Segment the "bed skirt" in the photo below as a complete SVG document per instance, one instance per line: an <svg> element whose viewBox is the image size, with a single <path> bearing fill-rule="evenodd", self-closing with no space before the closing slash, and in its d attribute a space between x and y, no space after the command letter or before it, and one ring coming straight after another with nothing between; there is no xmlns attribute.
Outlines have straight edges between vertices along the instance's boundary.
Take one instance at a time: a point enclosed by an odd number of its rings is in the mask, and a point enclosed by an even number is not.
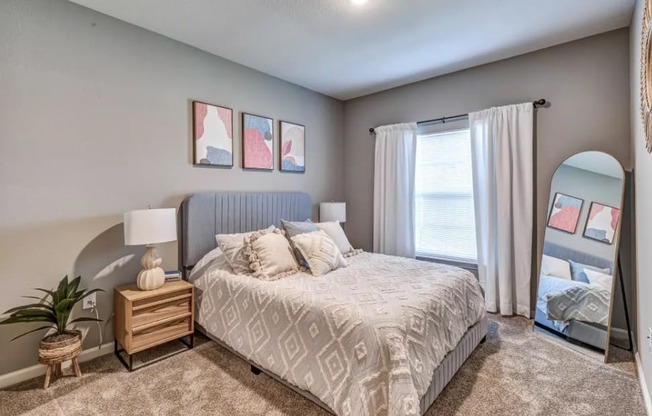
<svg viewBox="0 0 652 416"><path fill-rule="evenodd" d="M451 380L467 359L487 334L488 320L486 314L484 318L468 329L453 351L447 354L440 364L435 370L429 388L421 399L420 403L421 415L425 414L428 409ZM255 363L247 359L220 340L211 334L197 322L195 322L196 329L218 344L266 374L294 391L304 397L318 405L330 413L334 413L329 407L318 398L312 394L289 383L270 371L260 367Z"/></svg>
<svg viewBox="0 0 652 416"><path fill-rule="evenodd" d="M435 370L430 386L420 402L421 414L425 414L428 409L461 367L467 359L487 334L488 324L488 319L486 315L483 319L467 330L467 331L454 350L447 354L440 364Z"/></svg>

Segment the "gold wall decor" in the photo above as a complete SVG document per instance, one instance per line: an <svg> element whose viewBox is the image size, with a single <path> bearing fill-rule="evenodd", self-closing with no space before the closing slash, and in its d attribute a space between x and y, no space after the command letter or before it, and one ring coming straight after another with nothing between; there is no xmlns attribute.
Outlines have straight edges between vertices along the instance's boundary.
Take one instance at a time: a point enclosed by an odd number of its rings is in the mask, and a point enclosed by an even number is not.
<svg viewBox="0 0 652 416"><path fill-rule="evenodd" d="M646 147L649 153L652 153L652 27L652 0L645 0L645 8L643 16L641 39L641 115L646 137Z"/></svg>

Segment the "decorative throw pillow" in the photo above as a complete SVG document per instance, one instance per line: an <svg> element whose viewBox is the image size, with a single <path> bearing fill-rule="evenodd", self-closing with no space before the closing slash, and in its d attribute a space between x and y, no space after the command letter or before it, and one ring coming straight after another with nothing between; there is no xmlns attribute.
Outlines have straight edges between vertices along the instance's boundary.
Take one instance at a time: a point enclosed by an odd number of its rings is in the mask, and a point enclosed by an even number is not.
<svg viewBox="0 0 652 416"><path fill-rule="evenodd" d="M245 237L257 232L270 233L276 228L272 225L266 229L262 230L245 233L231 234L220 234L216 235L217 244L224 254L228 263L236 274L250 274L252 271L249 265L249 258L245 254Z"/></svg>
<svg viewBox="0 0 652 416"><path fill-rule="evenodd" d="M611 274L610 269L608 268L604 269L593 266L580 263L568 260L571 268L572 280L581 282L586 283L590 283L590 282L585 272L585 269L591 270L599 272L606 274Z"/></svg>
<svg viewBox="0 0 652 416"><path fill-rule="evenodd" d="M327 222L315 223L315 226L320 230L324 231L335 243L340 251L341 254L345 255L353 251L353 248L348 240L344 231L338 221L333 221L331 222Z"/></svg>
<svg viewBox="0 0 652 416"><path fill-rule="evenodd" d="M551 276L572 280L571 270L569 262L555 257L549 256L544 254L542 257L541 270L541 274Z"/></svg>
<svg viewBox="0 0 652 416"><path fill-rule="evenodd" d="M309 265L311 271L314 276L320 276L337 269L348 265L337 245L329 235L322 230L301 234L292 237L292 240Z"/></svg>
<svg viewBox="0 0 652 416"><path fill-rule="evenodd" d="M245 237L245 252L249 259L249 265L255 277L269 281L276 280L299 271L299 267L293 254L289 243L282 230L276 229L272 232L256 232Z"/></svg>
<svg viewBox="0 0 652 416"><path fill-rule="evenodd" d="M285 231L287 237L293 249L296 258L299 264L306 268L310 267L309 266L306 261L303 257L300 252L294 245L291 238L297 235L310 232L317 231L318 229L314 223L310 221L299 222L295 222L291 221L281 220L282 225Z"/></svg>
<svg viewBox="0 0 652 416"><path fill-rule="evenodd" d="M613 283L613 279L611 275L588 269L585 268L584 272L589 280L590 284L599 286L605 289L611 293Z"/></svg>

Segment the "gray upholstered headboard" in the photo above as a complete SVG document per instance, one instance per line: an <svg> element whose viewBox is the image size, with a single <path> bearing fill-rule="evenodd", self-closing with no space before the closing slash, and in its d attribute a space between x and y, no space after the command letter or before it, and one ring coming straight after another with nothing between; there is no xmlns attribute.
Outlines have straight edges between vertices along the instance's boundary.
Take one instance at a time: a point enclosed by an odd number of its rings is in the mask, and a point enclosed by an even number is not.
<svg viewBox="0 0 652 416"><path fill-rule="evenodd" d="M311 218L312 212L312 204L311 197L305 193L295 192L279 193L200 193L191 195L183 201L180 210L181 223L180 266L184 273L191 268L207 253L216 247L215 235L226 233L240 233L265 228L270 225L281 226L281 219L296 221L304 221Z"/></svg>
<svg viewBox="0 0 652 416"><path fill-rule="evenodd" d="M571 249L567 247L548 242L544 243L543 253L547 255L565 260L571 260L575 262L594 266L600 268L609 268L612 274L614 273L614 266L613 259L607 259L590 254Z"/></svg>

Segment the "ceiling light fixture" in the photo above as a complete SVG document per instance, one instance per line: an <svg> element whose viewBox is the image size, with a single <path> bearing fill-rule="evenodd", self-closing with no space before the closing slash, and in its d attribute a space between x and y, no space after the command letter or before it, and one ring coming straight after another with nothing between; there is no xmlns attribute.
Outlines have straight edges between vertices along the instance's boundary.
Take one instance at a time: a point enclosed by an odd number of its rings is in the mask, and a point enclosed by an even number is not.
<svg viewBox="0 0 652 416"><path fill-rule="evenodd" d="M367 3L367 0L350 0L352 3L359 6L364 4Z"/></svg>

